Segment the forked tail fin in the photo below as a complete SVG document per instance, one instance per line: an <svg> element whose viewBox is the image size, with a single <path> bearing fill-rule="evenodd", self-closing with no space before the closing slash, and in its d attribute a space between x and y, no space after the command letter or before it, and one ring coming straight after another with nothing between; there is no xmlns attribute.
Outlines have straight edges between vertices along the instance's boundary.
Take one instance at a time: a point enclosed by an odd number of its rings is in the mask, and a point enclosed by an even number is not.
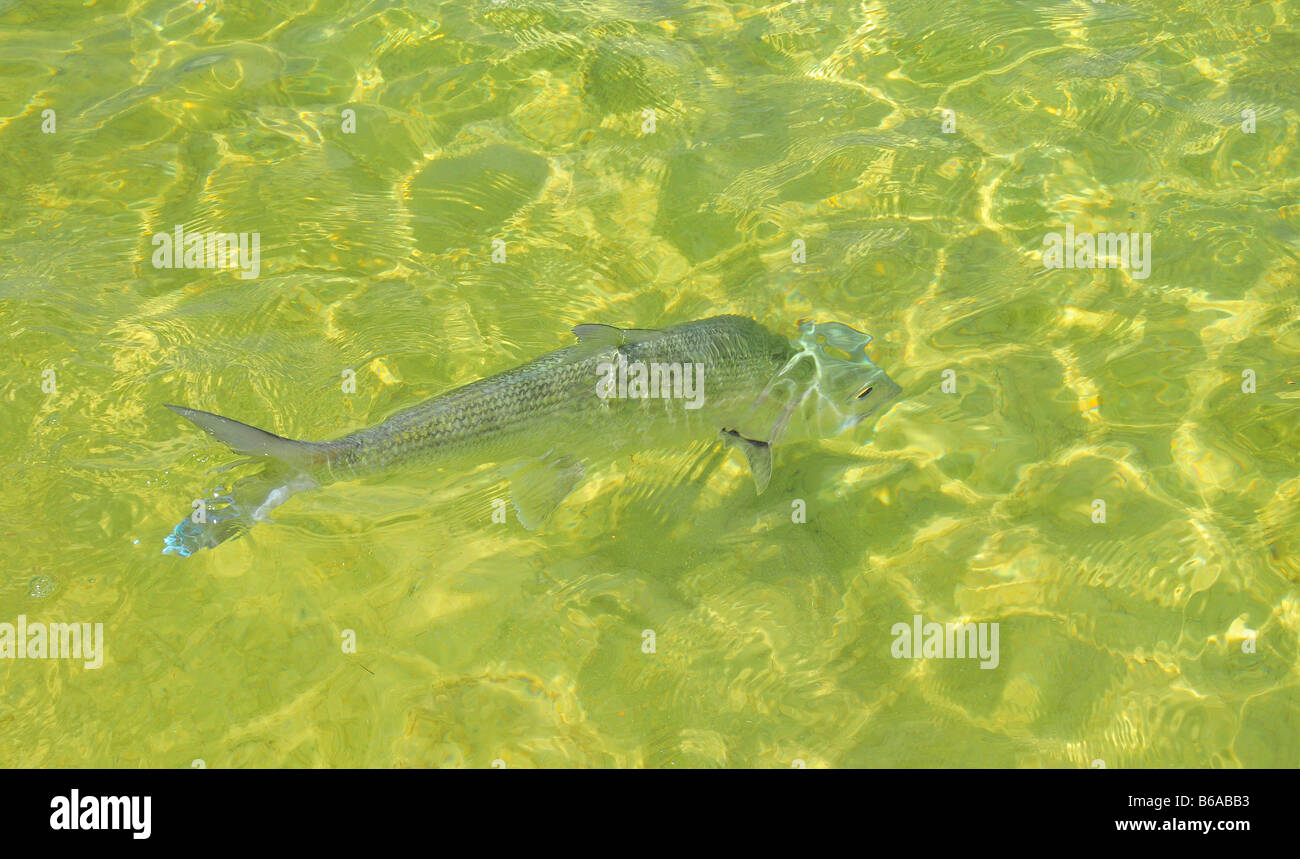
<svg viewBox="0 0 1300 859"><path fill-rule="evenodd" d="M233 485L214 488L202 499L195 499L190 515L179 523L165 539L163 553L185 557L205 548L211 548L243 534L258 522L267 520L269 512L295 493L319 485L310 471L326 462L332 445L287 439L234 420L204 411L168 404L169 409L186 418L236 452L266 462L266 467L259 473L236 481Z"/></svg>
<svg viewBox="0 0 1300 859"><path fill-rule="evenodd" d="M167 404L167 408L188 419L236 452L257 458L268 458L307 472L324 461L327 444L287 439L229 418L196 409Z"/></svg>

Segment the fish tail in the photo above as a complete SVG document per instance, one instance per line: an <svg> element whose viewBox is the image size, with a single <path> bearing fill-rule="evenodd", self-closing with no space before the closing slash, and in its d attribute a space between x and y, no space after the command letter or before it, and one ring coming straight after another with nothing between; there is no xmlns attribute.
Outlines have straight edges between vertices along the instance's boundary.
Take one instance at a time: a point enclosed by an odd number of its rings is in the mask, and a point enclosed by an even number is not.
<svg viewBox="0 0 1300 859"><path fill-rule="evenodd" d="M193 501L190 515L177 524L165 538L162 553L187 557L203 549L210 549L245 534L259 522L270 521L268 514L298 492L312 489L320 484L305 473L289 475L281 468L270 466L259 473L248 476L233 483L209 489L204 498Z"/></svg>
<svg viewBox="0 0 1300 859"><path fill-rule="evenodd" d="M194 502L191 515L181 521L165 539L163 553L186 557L243 535L257 523L268 519L267 514L297 492L318 486L317 466L328 465L330 452L338 445L288 439L220 415L180 406L168 405L169 409L186 418L236 452L266 462L262 472L237 481L233 485L216 487Z"/></svg>
<svg viewBox="0 0 1300 859"><path fill-rule="evenodd" d="M204 502L203 512L188 516L175 526L172 532L166 536L162 553L188 557L200 550L212 548L245 533L252 524L251 519L236 506L233 491L214 490Z"/></svg>
<svg viewBox="0 0 1300 859"><path fill-rule="evenodd" d="M203 411L176 405L166 404L167 408L191 421L234 451L248 456L269 458L306 472L327 461L328 444L288 439L229 418Z"/></svg>

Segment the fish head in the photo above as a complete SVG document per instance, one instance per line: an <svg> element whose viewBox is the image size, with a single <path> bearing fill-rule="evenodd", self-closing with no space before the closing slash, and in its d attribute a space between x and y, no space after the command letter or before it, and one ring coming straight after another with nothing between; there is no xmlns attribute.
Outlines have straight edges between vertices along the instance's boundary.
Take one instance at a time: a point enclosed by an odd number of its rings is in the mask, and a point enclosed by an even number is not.
<svg viewBox="0 0 1300 859"><path fill-rule="evenodd" d="M805 437L827 437L848 431L887 406L899 396L901 388L886 372L867 359L866 348L873 338L843 323L803 321L794 344L794 353L778 376L775 385L786 388L803 425L793 434Z"/></svg>

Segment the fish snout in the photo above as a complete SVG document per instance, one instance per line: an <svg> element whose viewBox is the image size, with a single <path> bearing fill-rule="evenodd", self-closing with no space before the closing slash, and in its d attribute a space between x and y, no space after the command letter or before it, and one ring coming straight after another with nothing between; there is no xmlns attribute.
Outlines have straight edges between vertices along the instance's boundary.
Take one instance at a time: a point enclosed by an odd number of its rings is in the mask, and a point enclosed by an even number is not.
<svg viewBox="0 0 1300 859"><path fill-rule="evenodd" d="M812 361L812 378L808 381L816 403L814 424L823 432L839 433L856 426L897 399L902 389L886 372L868 359L865 348L872 340L871 336L838 322L814 323L805 321L800 327L795 361Z"/></svg>

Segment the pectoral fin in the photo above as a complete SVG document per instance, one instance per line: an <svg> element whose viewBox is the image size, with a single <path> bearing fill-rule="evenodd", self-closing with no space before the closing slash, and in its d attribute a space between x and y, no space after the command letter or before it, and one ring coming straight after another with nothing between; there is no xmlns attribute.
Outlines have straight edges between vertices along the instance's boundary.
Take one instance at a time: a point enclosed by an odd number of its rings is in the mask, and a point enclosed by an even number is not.
<svg viewBox="0 0 1300 859"><path fill-rule="evenodd" d="M769 484L772 474L772 460L771 447L769 443L746 438L734 430L724 428L719 433L727 445L738 448L744 453L756 485L757 494L762 494Z"/></svg>
<svg viewBox="0 0 1300 859"><path fill-rule="evenodd" d="M533 463L511 475L511 500L520 522L525 528L532 530L544 523L584 476L585 470L582 463L568 457L562 457Z"/></svg>

